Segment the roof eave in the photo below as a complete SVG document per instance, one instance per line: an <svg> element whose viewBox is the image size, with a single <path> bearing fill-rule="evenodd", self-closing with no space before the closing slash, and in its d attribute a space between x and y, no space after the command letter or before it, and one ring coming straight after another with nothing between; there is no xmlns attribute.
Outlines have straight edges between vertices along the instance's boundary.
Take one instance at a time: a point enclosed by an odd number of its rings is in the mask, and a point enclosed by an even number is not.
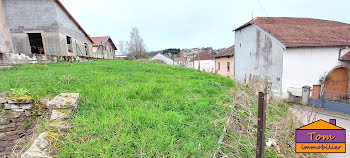
<svg viewBox="0 0 350 158"><path fill-rule="evenodd" d="M93 40L91 38L81 26L69 12L60 1L61 0L54 0L59 6L68 16L77 26L90 41L91 42L93 43Z"/></svg>
<svg viewBox="0 0 350 158"><path fill-rule="evenodd" d="M255 23L247 23L233 30L233 32L237 31L246 27Z"/></svg>

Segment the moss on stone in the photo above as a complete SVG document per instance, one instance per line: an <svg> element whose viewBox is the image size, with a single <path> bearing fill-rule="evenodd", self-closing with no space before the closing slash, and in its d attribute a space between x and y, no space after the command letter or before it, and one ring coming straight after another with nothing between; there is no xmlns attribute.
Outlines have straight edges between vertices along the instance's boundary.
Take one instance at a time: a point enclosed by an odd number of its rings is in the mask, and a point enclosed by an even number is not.
<svg viewBox="0 0 350 158"><path fill-rule="evenodd" d="M11 99L16 100L21 102L21 101L33 99L31 96L24 96L22 97L10 97L7 99Z"/></svg>
<svg viewBox="0 0 350 158"><path fill-rule="evenodd" d="M68 101L64 104L67 105L71 105L73 103L70 101Z"/></svg>
<svg viewBox="0 0 350 158"><path fill-rule="evenodd" d="M33 112L33 113L39 115L45 113L48 109L47 110L46 105L38 103L36 103L32 106Z"/></svg>
<svg viewBox="0 0 350 158"><path fill-rule="evenodd" d="M61 120L56 120L52 121L52 123L60 123L64 121Z"/></svg>
<svg viewBox="0 0 350 158"><path fill-rule="evenodd" d="M51 145L51 150L56 150L62 146L62 144L58 141L61 137L61 135L55 132L48 132L47 141L49 141Z"/></svg>
<svg viewBox="0 0 350 158"><path fill-rule="evenodd" d="M64 113L65 114L69 114L71 111L68 109L61 109L57 110L57 112Z"/></svg>
<svg viewBox="0 0 350 158"><path fill-rule="evenodd" d="M56 141L60 138L60 134L53 132L48 132L47 140L50 142L52 142Z"/></svg>

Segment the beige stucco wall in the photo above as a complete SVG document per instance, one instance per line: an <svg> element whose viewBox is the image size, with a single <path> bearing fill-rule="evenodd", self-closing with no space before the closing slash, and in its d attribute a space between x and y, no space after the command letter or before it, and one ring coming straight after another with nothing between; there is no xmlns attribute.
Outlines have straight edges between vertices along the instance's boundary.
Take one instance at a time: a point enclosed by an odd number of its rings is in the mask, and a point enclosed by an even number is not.
<svg viewBox="0 0 350 158"><path fill-rule="evenodd" d="M216 73L222 76L227 77L231 77L229 78L234 79L234 57L232 56L230 57L219 57L215 58L215 67ZM229 63L230 67L230 69L228 72L227 68L228 62L231 62ZM220 64L220 69L219 66L219 62Z"/></svg>

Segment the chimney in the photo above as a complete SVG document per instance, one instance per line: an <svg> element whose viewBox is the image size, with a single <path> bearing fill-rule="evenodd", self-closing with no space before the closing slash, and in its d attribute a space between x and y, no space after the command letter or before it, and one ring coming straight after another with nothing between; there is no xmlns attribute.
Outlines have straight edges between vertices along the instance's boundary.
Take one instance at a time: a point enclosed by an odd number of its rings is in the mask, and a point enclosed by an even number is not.
<svg viewBox="0 0 350 158"><path fill-rule="evenodd" d="M330 122L328 123L335 125L336 127L336 119L330 119Z"/></svg>

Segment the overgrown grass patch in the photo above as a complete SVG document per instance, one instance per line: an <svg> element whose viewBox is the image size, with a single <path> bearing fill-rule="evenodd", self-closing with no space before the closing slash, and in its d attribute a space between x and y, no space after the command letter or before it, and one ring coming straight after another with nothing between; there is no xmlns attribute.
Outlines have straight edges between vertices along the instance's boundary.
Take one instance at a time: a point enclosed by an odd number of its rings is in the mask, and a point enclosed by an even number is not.
<svg viewBox="0 0 350 158"><path fill-rule="evenodd" d="M82 63L62 63L43 65L28 65L15 67L9 70L0 70L0 92L11 92L11 89L26 89L34 98L51 97L63 92L70 93L81 93L82 99L74 118L70 121L75 125L69 132L60 151L60 157L189 157L210 157L218 146L218 140L222 133L224 122L214 122L229 116L230 112L226 105L230 103L232 95L230 91L236 85L232 80L213 74L209 74L189 69L177 67L160 65L152 63L140 63L139 62L121 61L98 61Z"/></svg>

